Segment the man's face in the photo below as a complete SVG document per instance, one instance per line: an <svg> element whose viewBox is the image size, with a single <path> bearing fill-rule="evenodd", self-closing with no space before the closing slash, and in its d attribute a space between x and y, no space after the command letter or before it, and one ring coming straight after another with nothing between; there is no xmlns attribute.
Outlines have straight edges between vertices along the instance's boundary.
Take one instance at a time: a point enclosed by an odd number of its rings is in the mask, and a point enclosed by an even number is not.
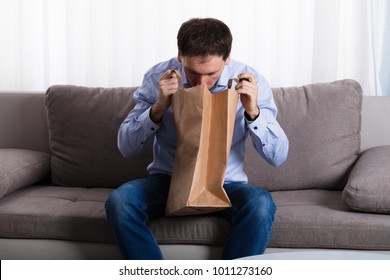
<svg viewBox="0 0 390 280"><path fill-rule="evenodd" d="M197 56L194 57L190 56L182 56L179 52L178 59L182 64L186 75L191 85L191 86L204 85L209 89L211 89L217 81L223 72L224 66L230 63L230 56L225 61L222 56L218 56L210 55L205 57Z"/></svg>

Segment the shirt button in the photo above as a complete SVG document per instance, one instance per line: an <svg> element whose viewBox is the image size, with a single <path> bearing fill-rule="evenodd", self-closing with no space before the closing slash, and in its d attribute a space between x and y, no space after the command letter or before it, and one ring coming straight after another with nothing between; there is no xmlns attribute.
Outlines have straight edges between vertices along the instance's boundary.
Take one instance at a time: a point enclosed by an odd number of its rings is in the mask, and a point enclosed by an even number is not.
<svg viewBox="0 0 390 280"><path fill-rule="evenodd" d="M151 127L151 130L154 131L156 129L153 127Z"/></svg>
<svg viewBox="0 0 390 280"><path fill-rule="evenodd" d="M145 144L143 143L145 142L141 142L141 145Z"/></svg>
<svg viewBox="0 0 390 280"><path fill-rule="evenodd" d="M255 125L254 130L257 130L259 128L256 126Z"/></svg>

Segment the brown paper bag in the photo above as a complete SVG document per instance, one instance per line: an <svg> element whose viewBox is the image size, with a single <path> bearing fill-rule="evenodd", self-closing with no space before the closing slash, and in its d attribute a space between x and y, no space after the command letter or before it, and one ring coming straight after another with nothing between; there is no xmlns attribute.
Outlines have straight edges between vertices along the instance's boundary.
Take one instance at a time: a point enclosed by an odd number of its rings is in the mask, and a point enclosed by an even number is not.
<svg viewBox="0 0 390 280"><path fill-rule="evenodd" d="M172 176L166 209L166 215L193 215L207 213L231 207L230 201L223 187L234 127L238 97L237 92L229 89L213 94L204 86L199 86L183 89L182 86L172 97L172 105L177 134L177 145ZM181 85L180 73L176 71L179 76L179 84Z"/></svg>

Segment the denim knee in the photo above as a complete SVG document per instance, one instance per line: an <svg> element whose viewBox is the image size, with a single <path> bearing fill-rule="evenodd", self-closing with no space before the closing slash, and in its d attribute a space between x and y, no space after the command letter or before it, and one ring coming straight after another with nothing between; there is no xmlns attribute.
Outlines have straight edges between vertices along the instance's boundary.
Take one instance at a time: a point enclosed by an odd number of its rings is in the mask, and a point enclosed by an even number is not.
<svg viewBox="0 0 390 280"><path fill-rule="evenodd" d="M256 189L255 193L250 201L254 200L253 201L253 203L255 203L259 206L266 209L274 210L276 207L272 198L271 194L266 190L256 187L255 189Z"/></svg>
<svg viewBox="0 0 390 280"><path fill-rule="evenodd" d="M115 215L121 211L118 210L122 207L121 196L120 194L119 194L117 189L114 189L109 195L105 203L105 207L107 215L111 214Z"/></svg>
<svg viewBox="0 0 390 280"><path fill-rule="evenodd" d="M137 189L133 188L128 184L125 184L112 191L109 196L105 203L106 212L107 214L111 213L116 216L120 216L123 212L122 209L130 209L136 207L142 207L140 201L142 199L134 199L137 197L139 198L139 194L137 194ZM138 203L140 205L135 205Z"/></svg>
<svg viewBox="0 0 390 280"><path fill-rule="evenodd" d="M169 189L170 176L164 175L151 175L151 176L144 178L133 180L126 183L111 192L106 202L106 213L111 215L115 219L135 217L139 216L143 219L145 214L153 218L161 216L165 209L165 205Z"/></svg>
<svg viewBox="0 0 390 280"><path fill-rule="evenodd" d="M253 213L257 217L261 219L270 215L274 215L275 211L276 211L276 207L273 200L271 195L267 190L256 187L250 187L245 190L242 198L245 202L245 207L246 211Z"/></svg>

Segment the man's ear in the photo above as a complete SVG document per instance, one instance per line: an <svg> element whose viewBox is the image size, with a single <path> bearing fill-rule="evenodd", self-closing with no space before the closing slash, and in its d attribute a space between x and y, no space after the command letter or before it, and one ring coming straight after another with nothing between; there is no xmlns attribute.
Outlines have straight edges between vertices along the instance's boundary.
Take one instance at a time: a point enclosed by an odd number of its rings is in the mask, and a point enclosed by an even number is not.
<svg viewBox="0 0 390 280"><path fill-rule="evenodd" d="M230 53L229 55L225 61L225 65L231 64L230 63Z"/></svg>
<svg viewBox="0 0 390 280"><path fill-rule="evenodd" d="M178 58L177 56L179 63L182 63L181 58L182 60L182 56L179 50L178 54Z"/></svg>

